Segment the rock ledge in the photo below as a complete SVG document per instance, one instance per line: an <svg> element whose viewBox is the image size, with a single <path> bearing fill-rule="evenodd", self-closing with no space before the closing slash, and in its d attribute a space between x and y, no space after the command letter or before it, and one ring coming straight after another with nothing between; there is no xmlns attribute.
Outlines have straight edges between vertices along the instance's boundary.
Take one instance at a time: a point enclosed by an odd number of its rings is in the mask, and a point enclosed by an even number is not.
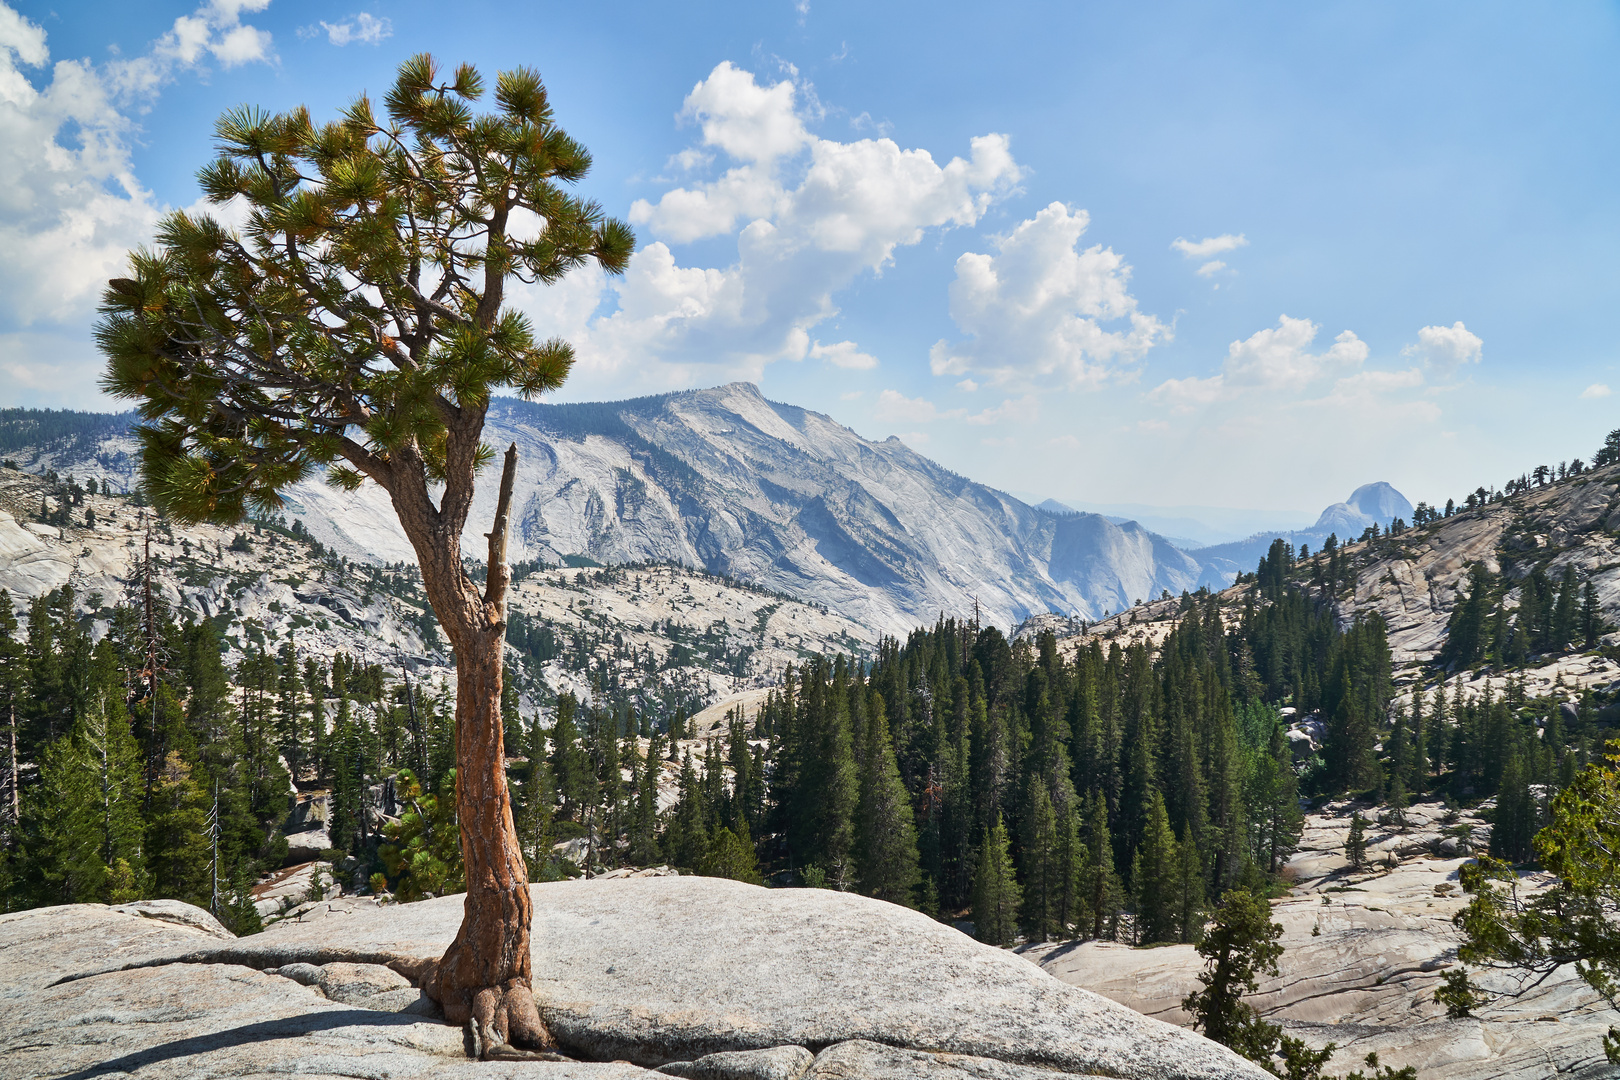
<svg viewBox="0 0 1620 1080"><path fill-rule="evenodd" d="M865 898L818 890L767 890L717 878L654 877L535 885L535 990L562 1048L581 1062L482 1064L464 1061L460 1031L426 1017L417 994L378 965L387 959L437 956L452 938L463 914L460 896L388 907L357 899L326 903L253 937L227 943L197 928L155 922L91 904L0 916L0 990L10 1017L0 1045L10 1076L213 1076L286 1070L337 1076L459 1080L460 1076L553 1078L675 1075L734 1080L901 1076L999 1080L1089 1076L1149 1080L1259 1080L1266 1073L1214 1043L1052 978L1018 956L984 946L915 912Z"/></svg>

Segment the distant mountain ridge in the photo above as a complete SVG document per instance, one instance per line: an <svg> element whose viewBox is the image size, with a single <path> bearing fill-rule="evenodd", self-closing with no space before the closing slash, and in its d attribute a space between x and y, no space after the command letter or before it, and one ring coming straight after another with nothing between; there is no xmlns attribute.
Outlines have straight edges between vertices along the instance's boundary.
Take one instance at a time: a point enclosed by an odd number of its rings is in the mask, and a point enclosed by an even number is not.
<svg viewBox="0 0 1620 1080"><path fill-rule="evenodd" d="M1149 530L1170 539L1185 551L1243 540L1257 533L1272 530L1287 531L1310 527L1314 516L1291 510L1268 510L1203 506L1168 506L1137 503L1110 503L1048 498L1015 490L1013 494L1034 505L1070 512L1100 513L1116 523L1132 519Z"/></svg>
<svg viewBox="0 0 1620 1080"><path fill-rule="evenodd" d="M1230 584L1238 573L1252 571L1274 540L1280 537L1297 548L1303 544L1318 549L1331 536L1336 535L1339 542L1355 541L1373 524L1385 531L1396 517L1410 523L1414 508L1405 496L1387 482L1380 481L1357 487L1345 501L1333 504L1324 509L1315 524L1307 529L1288 531L1264 531L1240 541L1197 549L1196 556L1208 574L1218 575L1224 583Z"/></svg>
<svg viewBox="0 0 1620 1080"><path fill-rule="evenodd" d="M1196 588L1207 579L1201 562L1132 521L1121 525L1091 513L1054 514L952 472L895 439L869 441L825 415L765 399L753 384L736 384L616 402L551 405L499 399L491 404L484 439L493 446L517 443L520 461L513 512L512 558L556 562L571 554L605 563L670 562L748 581L816 602L875 629L901 635L941 615L972 615L1007 628L1036 613L1055 612L1090 619L1163 593ZM313 535L351 557L388 562L413 559L384 493L370 485L351 495L311 479L288 493L288 517L302 518ZM27 466L132 480L133 440L125 433L35 453ZM468 555L481 554L494 503L493 482L484 479L463 541Z"/></svg>

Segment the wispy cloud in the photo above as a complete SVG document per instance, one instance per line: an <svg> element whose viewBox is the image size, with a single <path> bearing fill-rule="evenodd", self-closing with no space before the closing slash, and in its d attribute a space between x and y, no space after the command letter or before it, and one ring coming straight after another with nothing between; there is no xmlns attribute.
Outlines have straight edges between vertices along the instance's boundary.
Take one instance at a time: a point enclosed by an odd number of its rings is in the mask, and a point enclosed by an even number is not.
<svg viewBox="0 0 1620 1080"><path fill-rule="evenodd" d="M1190 259L1208 259L1213 256L1247 246L1248 242L1244 234L1224 234L1195 241L1179 238L1172 242L1171 247Z"/></svg>
<svg viewBox="0 0 1620 1080"><path fill-rule="evenodd" d="M306 38L317 37L324 32L331 44L340 47L353 43L376 45L393 34L391 19L362 12L338 23L319 22L315 25L299 28L299 37Z"/></svg>
<svg viewBox="0 0 1620 1080"><path fill-rule="evenodd" d="M1199 277L1210 278L1227 268L1227 262L1212 257L1249 245L1244 234L1223 234L1194 241L1179 237L1171 243L1171 248L1190 260L1204 260L1195 272Z"/></svg>
<svg viewBox="0 0 1620 1080"><path fill-rule="evenodd" d="M876 357L860 351L854 342L848 340L825 345L818 341L810 348L808 354L810 358L823 360L841 368L859 370L867 370L877 367L879 362Z"/></svg>

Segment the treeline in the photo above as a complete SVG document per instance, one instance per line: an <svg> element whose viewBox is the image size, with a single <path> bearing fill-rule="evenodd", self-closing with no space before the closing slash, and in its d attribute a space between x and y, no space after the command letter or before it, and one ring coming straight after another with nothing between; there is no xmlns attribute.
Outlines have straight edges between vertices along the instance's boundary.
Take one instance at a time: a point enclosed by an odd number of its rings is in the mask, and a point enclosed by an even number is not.
<svg viewBox="0 0 1620 1080"><path fill-rule="evenodd" d="M287 644L277 654L251 647L230 670L215 622L176 620L156 592L101 611L105 633L93 641L92 622L76 615L74 591L65 586L31 602L22 638L10 598L0 598L0 717L7 737L0 769L0 902L6 911L49 904L176 898L211 909L238 934L258 929L249 891L263 873L281 867L288 849L283 833L297 787L330 793L328 857L376 862L378 788L401 768L411 768L433 792L449 793L453 786L454 724L449 700L345 655L299 661ZM514 695L505 708L513 735L520 731Z"/></svg>
<svg viewBox="0 0 1620 1080"><path fill-rule="evenodd" d="M1578 705L1570 704L1563 693L1537 697L1527 695L1522 678L1510 680L1505 692L1466 696L1442 680L1432 688L1415 688L1410 703L1395 710L1382 758L1367 776L1369 794L1391 806L1397 814L1419 794L1443 795L1453 806L1496 798L1490 848L1499 856L1517 862L1532 858L1531 838L1546 823L1550 799L1596 758L1613 731L1612 709L1599 708L1595 692L1583 692Z"/></svg>
<svg viewBox="0 0 1620 1080"><path fill-rule="evenodd" d="M1532 655L1565 652L1576 646L1595 648L1606 627L1593 583L1579 581L1574 566L1567 566L1555 584L1538 565L1518 582L1504 574L1494 574L1479 562L1471 565L1466 597L1456 604L1448 621L1446 641L1435 661L1442 666L1469 667L1482 663L1507 666L1523 665ZM1509 593L1517 589L1517 604L1508 605Z"/></svg>
<svg viewBox="0 0 1620 1080"><path fill-rule="evenodd" d="M883 643L873 664L818 660L797 669L759 711L752 754L740 720L691 775L663 833L662 856L693 867L707 856L693 836L753 837L761 871L776 880L847 888L935 913L972 915L982 939L1007 944L1019 931L1034 939L1123 936L1142 942L1194 939L1211 901L1236 883L1264 889L1298 838L1299 785L1277 703L1322 710L1340 721L1314 783L1345 782L1374 745L1389 703L1389 657L1381 622L1369 618L1340 633L1328 611L1295 586L1276 580L1233 611L1210 593L1184 597L1181 621L1159 648L1092 642L1070 659L1050 635L1011 645L998 630L952 620ZM719 776L727 767L737 779L729 787Z"/></svg>
<svg viewBox="0 0 1620 1080"><path fill-rule="evenodd" d="M1620 463L1620 428L1607 434L1604 442L1594 454L1591 466L1578 458L1553 465L1543 464L1508 480L1500 487L1482 485L1466 495L1460 504L1449 498L1443 510L1420 502L1414 512L1414 527L1430 524L1458 513L1483 507L1531 490L1578 477L1593 469Z"/></svg>
<svg viewBox="0 0 1620 1080"><path fill-rule="evenodd" d="M69 440L78 443L125 433L135 421L137 415L132 411L116 414L109 414L60 410L21 408L0 409L0 452L47 447Z"/></svg>
<svg viewBox="0 0 1620 1080"><path fill-rule="evenodd" d="M1299 837L1301 795L1364 793L1399 809L1423 792L1467 802L1497 796L1495 849L1525 859L1548 797L1601 745L1606 716L1590 693L1578 710L1527 698L1520 683L1499 695L1463 700L1443 684L1394 709L1385 625L1373 615L1339 628L1329 598L1281 541L1269 551L1240 600L1184 594L1177 622L1160 644L1089 641L1071 654L1049 634L1012 644L998 630L952 619L882 643L874 660L812 659L790 672L748 725L739 712L694 755L684 709L666 715L599 694L591 705L562 694L549 727L521 710L511 681L502 706L515 820L533 878L544 881L594 867L663 862L721 877L855 890L947 918L971 917L982 940L1109 938L1145 943L1196 939L1214 902L1233 886L1266 892ZM82 619L65 587L32 602L23 636L10 604L0 605L0 705L9 740L0 769L0 895L5 907L169 896L209 907L240 933L256 928L250 887L286 859L285 827L294 789L329 797L327 856L354 882L409 898L456 889L453 711L446 697L377 664L251 648L229 669L216 623L176 620L138 574L130 601ZM1559 635L1569 626L1567 580L1517 609L1527 634ZM1282 708L1313 718L1319 758L1293 752ZM564 643L526 624L511 644L534 660ZM661 812L659 790L673 778L678 798Z"/></svg>

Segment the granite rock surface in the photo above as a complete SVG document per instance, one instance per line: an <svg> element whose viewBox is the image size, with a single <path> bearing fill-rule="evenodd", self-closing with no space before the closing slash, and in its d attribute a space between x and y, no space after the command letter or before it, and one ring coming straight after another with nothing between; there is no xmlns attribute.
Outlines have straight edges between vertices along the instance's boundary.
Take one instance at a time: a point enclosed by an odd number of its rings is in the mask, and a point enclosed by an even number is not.
<svg viewBox="0 0 1620 1080"><path fill-rule="evenodd" d="M653 877L536 885L534 939L536 996L563 1049L580 1063L467 1063L462 1033L393 1001L412 993L382 964L442 953L462 919L460 896L400 906L349 898L318 904L256 936L229 942L197 927L143 918L92 904L0 916L0 992L9 1019L0 1036L6 1075L24 1077L213 1077L283 1072L369 1078L484 1076L621 1077L675 1062L763 1080L808 1064L808 1076L1075 1077L1258 1080L1261 1070L1208 1040L1057 980L1014 954L986 947L915 912L856 896L819 890L769 890L720 879Z"/></svg>
<svg viewBox="0 0 1620 1080"><path fill-rule="evenodd" d="M1497 996L1469 1019L1450 1019L1432 997L1444 974L1456 966L1460 937L1451 919L1466 903L1457 879L1466 856L1442 857L1429 852L1440 843L1442 828L1469 827L1481 846L1488 841L1488 827L1466 812L1447 827L1440 803L1420 803L1406 811L1404 827L1375 807L1337 802L1307 816L1301 846L1285 870L1296 882L1291 895L1273 903L1273 919L1284 928L1278 976L1263 979L1251 1000L1264 1017L1317 1048L1334 1041L1340 1048L1325 1071L1337 1076L1362 1067L1366 1054L1376 1052L1383 1065L1416 1067L1420 1080L1544 1080L1620 1076L1604 1055L1601 1036L1620 1018L1566 966L1534 988L1507 973L1470 968L1470 979ZM1172 1023L1191 1024L1180 1001L1197 988L1204 961L1190 944L1140 949L1109 942L1071 942L1026 947L1023 954L1057 977ZM1368 827L1369 864L1360 870L1350 865L1342 852L1355 811L1375 823ZM1521 890L1542 887L1546 875L1523 876Z"/></svg>

